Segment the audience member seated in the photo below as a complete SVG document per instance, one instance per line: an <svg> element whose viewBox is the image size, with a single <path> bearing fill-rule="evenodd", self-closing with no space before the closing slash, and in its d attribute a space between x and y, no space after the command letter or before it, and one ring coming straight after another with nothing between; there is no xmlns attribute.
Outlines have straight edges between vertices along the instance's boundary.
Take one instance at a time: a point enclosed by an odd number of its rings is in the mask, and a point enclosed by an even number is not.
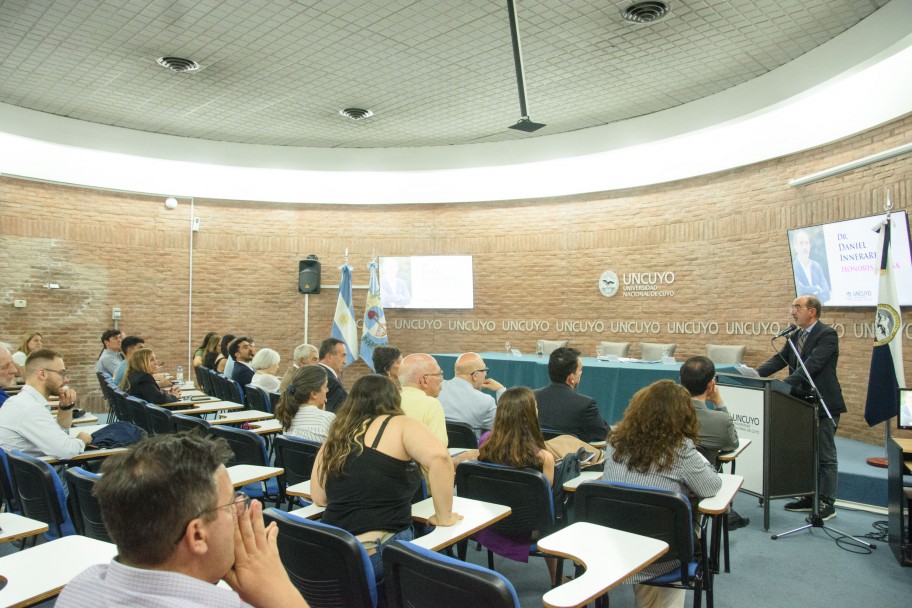
<svg viewBox="0 0 912 608"><path fill-rule="evenodd" d="M740 445L736 428L722 399L718 388L714 363L709 357L697 356L684 361L679 372L681 383L690 393L699 426L699 443L704 455L713 467L717 468L717 458L720 452L729 452L734 450ZM728 516L728 530L734 530L749 525L750 519L742 517L732 509Z"/></svg>
<svg viewBox="0 0 912 608"><path fill-rule="evenodd" d="M120 387L129 394L153 404L160 405L167 403L172 403L180 399L180 388L175 386L164 392L158 385L152 375L158 368L158 362L153 350L145 348L139 348L131 354L123 381L121 382Z"/></svg>
<svg viewBox="0 0 912 608"><path fill-rule="evenodd" d="M622 419L608 440L603 476L605 480L666 489L701 498L714 496L721 487L721 479L715 470L696 449L695 443L698 439L699 424L688 391L671 380L661 380L637 392L633 397ZM664 588L634 584L637 607L684 607L685 590ZM680 563L675 560L658 562L626 580L627 583L638 583L678 568Z"/></svg>
<svg viewBox="0 0 912 608"><path fill-rule="evenodd" d="M398 385L398 378L399 368L402 361L402 355L399 348L392 346L378 346L373 350L372 357L372 361L375 373L389 377Z"/></svg>
<svg viewBox="0 0 912 608"><path fill-rule="evenodd" d="M42 335L37 332L26 332L21 339L17 351L12 354L13 363L17 366L16 376L24 381L24 367L27 356L32 352L43 348L43 342Z"/></svg>
<svg viewBox="0 0 912 608"><path fill-rule="evenodd" d="M226 371L226 366L229 361L233 362L228 353L228 345L237 337L232 334L225 334L221 339L219 351L219 355L217 356L214 369L218 372L228 377L231 377Z"/></svg>
<svg viewBox="0 0 912 608"><path fill-rule="evenodd" d="M126 373L128 361L133 352L139 348L143 348L145 343L144 339L138 336L129 335L125 337L121 342L121 350L123 358L118 364L113 375L113 379L117 386L121 384Z"/></svg>
<svg viewBox="0 0 912 608"><path fill-rule="evenodd" d="M216 362L220 354L220 345L221 337L217 334L213 334L206 343L203 348L202 360L201 365L209 369L215 370Z"/></svg>
<svg viewBox="0 0 912 608"><path fill-rule="evenodd" d="M437 398L440 393L443 377L443 372L434 358L428 354L418 353L404 357L399 370L399 382L401 386L401 408L405 415L421 421L444 446L448 446L448 438L443 407Z"/></svg>
<svg viewBox="0 0 912 608"><path fill-rule="evenodd" d="M15 384L15 380L17 373L17 368L12 359L12 354L9 349L9 346L5 343L0 343L0 406L11 396L3 389L11 387Z"/></svg>
<svg viewBox="0 0 912 608"><path fill-rule="evenodd" d="M319 364L327 370L328 386L328 393L326 407L328 411L335 412L348 395L341 382L341 373L345 365L347 356L347 348L341 340L331 337L322 341L318 354L320 359Z"/></svg>
<svg viewBox="0 0 912 608"><path fill-rule="evenodd" d="M159 434L132 446L128 454L107 458L93 493L98 499L106 529L117 547L117 556L107 564L96 564L75 577L61 592L55 606L65 608L130 606L140 608L175 606L188 608L273 607L299 608L308 606L289 579L281 561L277 545L278 528L273 524L264 528L261 504L234 490L223 463L231 457L231 450L223 439L214 440L195 433ZM231 589L215 585L223 579Z"/></svg>
<svg viewBox="0 0 912 608"><path fill-rule="evenodd" d="M326 507L322 522L348 530L362 542L370 558L377 580L382 579L382 551L392 540L412 540L411 501L421 482L421 466L427 467L435 511L429 525L450 526L462 518L452 511L454 469L445 447L419 422L404 415L400 407L400 393L390 379L377 375L370 375L357 379L314 463L311 492L315 504Z"/></svg>
<svg viewBox="0 0 912 608"><path fill-rule="evenodd" d="M604 441L607 435L608 425L602 417L594 399L575 392L582 374L582 363L579 350L568 347L562 347L554 350L549 357L548 372L551 384L535 391L541 427L556 429L576 436L585 442Z"/></svg>
<svg viewBox="0 0 912 608"><path fill-rule="evenodd" d="M294 349L292 365L286 371L280 383L279 392L284 391L289 385L297 370L306 365L319 365L319 351L315 346L308 344L301 344Z"/></svg>
<svg viewBox="0 0 912 608"><path fill-rule="evenodd" d="M203 365L203 362L207 346L212 338L218 338L217 332L208 332L195 352L192 361L192 366L195 368Z"/></svg>
<svg viewBox="0 0 912 608"><path fill-rule="evenodd" d="M95 364L95 373L106 372L113 377L116 370L117 366L123 358L120 349L124 334L119 329L109 329L104 332L101 337L103 348Z"/></svg>
<svg viewBox="0 0 912 608"><path fill-rule="evenodd" d="M468 424L475 430L476 436L492 428L497 406L495 398L483 392L482 389L494 390L498 400L506 389L502 384L487 376L488 370L481 356L476 353L464 353L458 357L455 363L455 378L442 382L442 387L438 398L442 405L446 419Z"/></svg>
<svg viewBox="0 0 912 608"><path fill-rule="evenodd" d="M233 340L229 346L229 363L234 362L229 376L226 367L226 376L238 382L243 387L250 383L254 375L255 371L252 366L251 362L256 352L254 343L252 339L246 336L242 336Z"/></svg>
<svg viewBox="0 0 912 608"><path fill-rule="evenodd" d="M283 392L275 410L275 417L281 422L284 434L322 443L327 439L330 426L336 418L335 414L324 410L328 391L327 373L323 367L318 365L308 365L297 370L290 384Z"/></svg>
<svg viewBox="0 0 912 608"><path fill-rule="evenodd" d="M529 468L542 472L549 482L553 484L555 461L553 456L545 447L545 441L540 429L534 392L525 387L514 387L505 391L499 400L492 431L488 434L479 452L478 460L518 468ZM533 537L518 538L506 536L492 530L483 530L475 534L475 538L483 545L495 553L515 561L528 562L530 544L534 541ZM547 563L552 584L556 576L557 559L547 558Z"/></svg>
<svg viewBox="0 0 912 608"><path fill-rule="evenodd" d="M276 375L280 361L280 354L274 350L267 348L262 348L254 356L251 362L251 366L255 372L249 383L251 385L259 387L271 393L279 392L280 380Z"/></svg>
<svg viewBox="0 0 912 608"><path fill-rule="evenodd" d="M76 399L76 392L67 386L68 375L61 355L54 351L46 349L39 349L29 354L24 367L25 384L19 394L8 398L0 409L0 447L6 451L19 450L34 456L49 456L60 459L70 458L83 452L91 440L91 435L81 431L75 438L69 435ZM56 394L59 398L57 419L52 415L48 398Z"/></svg>

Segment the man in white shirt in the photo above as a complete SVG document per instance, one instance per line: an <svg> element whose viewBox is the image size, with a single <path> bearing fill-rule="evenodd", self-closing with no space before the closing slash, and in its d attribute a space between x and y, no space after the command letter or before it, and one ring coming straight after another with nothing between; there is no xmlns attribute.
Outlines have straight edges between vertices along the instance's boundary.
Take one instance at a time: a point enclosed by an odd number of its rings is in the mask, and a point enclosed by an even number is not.
<svg viewBox="0 0 912 608"><path fill-rule="evenodd" d="M483 392L482 389L494 390L498 400L506 389L502 384L487 376L488 370L481 356L471 352L460 355L455 362L455 378L443 382L438 398L442 405L446 419L471 425L477 436L484 431L492 428L496 410L495 398Z"/></svg>
<svg viewBox="0 0 912 608"><path fill-rule="evenodd" d="M77 394L65 384L68 378L62 357L57 353L47 348L32 352L28 357L24 369L26 383L19 394L8 399L0 409L0 447L6 451L19 450L34 456L49 456L59 459L70 458L83 452L91 440L91 435L81 431L75 438L69 435ZM48 398L53 395L60 396L57 419L51 414Z"/></svg>
<svg viewBox="0 0 912 608"><path fill-rule="evenodd" d="M225 440L215 440L193 433L157 435L132 446L127 454L111 457L102 465L102 476L94 488L108 533L117 546L118 556L106 564L96 564L75 577L63 590L56 603L57 608L112 607L118 606L192 608L307 607L307 603L292 584L281 562L277 545L278 528L273 524L265 528L261 504L234 490L224 464L232 454ZM215 586L221 578L231 589Z"/></svg>

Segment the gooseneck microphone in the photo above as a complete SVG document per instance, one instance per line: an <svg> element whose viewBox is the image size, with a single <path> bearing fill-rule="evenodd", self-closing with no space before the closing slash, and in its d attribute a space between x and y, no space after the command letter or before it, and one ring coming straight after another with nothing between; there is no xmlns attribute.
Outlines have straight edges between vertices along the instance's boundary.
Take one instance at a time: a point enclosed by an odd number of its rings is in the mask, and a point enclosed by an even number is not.
<svg viewBox="0 0 912 608"><path fill-rule="evenodd" d="M787 328L781 331L773 337L777 338L789 335L793 333L799 329L795 324L790 324Z"/></svg>

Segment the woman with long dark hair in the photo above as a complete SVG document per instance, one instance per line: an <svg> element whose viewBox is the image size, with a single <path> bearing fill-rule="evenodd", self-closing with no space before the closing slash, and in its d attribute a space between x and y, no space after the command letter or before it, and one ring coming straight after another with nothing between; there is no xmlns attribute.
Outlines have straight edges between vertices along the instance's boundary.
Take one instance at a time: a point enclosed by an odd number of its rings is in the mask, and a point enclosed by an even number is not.
<svg viewBox="0 0 912 608"><path fill-rule="evenodd" d="M525 387L514 387L506 390L499 398L492 431L483 435L478 460L518 468L527 468L539 471L546 477L549 483L553 483L555 462L552 454L545 449L545 441L540 429L537 406L533 391ZM509 537L492 530L483 530L475 535L480 543L495 553L513 560L528 562L529 546L537 535L519 537ZM556 576L556 559L546 558L552 585Z"/></svg>
<svg viewBox="0 0 912 608"><path fill-rule="evenodd" d="M194 368L203 365L203 361L207 346L211 338L217 336L217 332L208 332L205 336L200 345L194 353L192 364Z"/></svg>
<svg viewBox="0 0 912 608"><path fill-rule="evenodd" d="M311 365L297 369L289 385L282 394L275 410L275 418L280 421L285 434L323 443L326 439L331 425L336 418L334 413L325 411L328 386L327 373L323 366Z"/></svg>
<svg viewBox="0 0 912 608"><path fill-rule="evenodd" d="M358 379L336 414L336 418L314 464L311 491L315 504L326 507L322 522L348 530L362 542L372 562L376 579L382 579L382 550L393 540L414 538L411 523L411 501L421 482L421 467L428 468L428 479L436 514L428 521L432 525L453 526L461 517L452 512L454 470L447 449L422 422L403 415L399 390L388 377L369 375Z"/></svg>
<svg viewBox="0 0 912 608"><path fill-rule="evenodd" d="M221 338L221 342L219 350L220 351L215 361L215 370L220 373L223 373L229 357L228 350L228 346L237 336L230 334L226 334Z"/></svg>

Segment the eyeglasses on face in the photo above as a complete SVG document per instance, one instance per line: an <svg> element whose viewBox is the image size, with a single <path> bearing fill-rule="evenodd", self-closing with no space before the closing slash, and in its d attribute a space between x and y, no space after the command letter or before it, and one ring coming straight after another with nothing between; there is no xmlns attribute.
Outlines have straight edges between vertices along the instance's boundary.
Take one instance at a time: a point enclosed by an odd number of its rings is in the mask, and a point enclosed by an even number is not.
<svg viewBox="0 0 912 608"><path fill-rule="evenodd" d="M479 373L484 373L486 374L489 370L489 368L481 368L483 369L478 369L473 372L472 371L472 375Z"/></svg>
<svg viewBox="0 0 912 608"><path fill-rule="evenodd" d="M46 372L52 372L57 374L63 378L64 377L68 377L68 373L66 369L58 370L47 368L39 368Z"/></svg>

